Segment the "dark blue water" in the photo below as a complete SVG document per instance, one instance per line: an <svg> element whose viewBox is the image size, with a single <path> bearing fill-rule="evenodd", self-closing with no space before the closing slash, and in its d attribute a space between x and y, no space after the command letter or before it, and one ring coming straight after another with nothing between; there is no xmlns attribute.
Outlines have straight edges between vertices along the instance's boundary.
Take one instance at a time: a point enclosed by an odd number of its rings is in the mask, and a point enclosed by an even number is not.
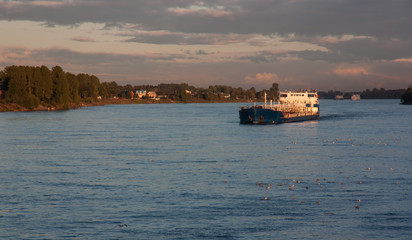
<svg viewBox="0 0 412 240"><path fill-rule="evenodd" d="M153 105L116 105L57 112L0 113L0 239L412 239L412 107L399 105L399 100L323 101L321 103L321 117L319 121L262 126L239 125L238 108L241 104L175 104Z"/></svg>

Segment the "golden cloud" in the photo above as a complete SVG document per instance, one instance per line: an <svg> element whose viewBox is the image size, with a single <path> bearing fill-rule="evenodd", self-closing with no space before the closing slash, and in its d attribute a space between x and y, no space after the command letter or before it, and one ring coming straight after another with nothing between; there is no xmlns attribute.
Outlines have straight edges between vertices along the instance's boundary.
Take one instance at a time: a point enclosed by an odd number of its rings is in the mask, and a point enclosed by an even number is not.
<svg viewBox="0 0 412 240"><path fill-rule="evenodd" d="M355 68L349 68L339 67L335 69L334 68L333 73L336 75L344 76L359 75L369 75L369 73L367 69L361 67Z"/></svg>
<svg viewBox="0 0 412 240"><path fill-rule="evenodd" d="M280 78L276 75L278 74L271 73L267 73L265 72L263 73L257 73L255 77L246 76L245 79L245 83L249 84L258 83L262 83L264 84L269 83L280 82Z"/></svg>

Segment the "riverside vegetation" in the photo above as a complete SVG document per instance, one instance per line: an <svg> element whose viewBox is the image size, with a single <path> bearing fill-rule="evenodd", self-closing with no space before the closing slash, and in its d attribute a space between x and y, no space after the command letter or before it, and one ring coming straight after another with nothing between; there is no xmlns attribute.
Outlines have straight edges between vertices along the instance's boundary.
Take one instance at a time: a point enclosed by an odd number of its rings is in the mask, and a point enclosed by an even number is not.
<svg viewBox="0 0 412 240"><path fill-rule="evenodd" d="M270 89L258 91L253 87L249 89L235 88L223 85L216 85L205 88L197 88L186 83L177 84L173 83L163 83L156 86L152 85L139 85L135 86L129 85L122 86L113 81L101 83L98 77L84 73L74 74L63 70L61 66L56 66L51 69L45 66L14 66L6 66L0 73L0 111L60 110L93 105L145 103L185 103L208 102L247 102L262 101L266 92L268 99L277 100L279 88L278 83L273 83ZM405 89L394 90L376 89L370 90L368 89L359 93L362 99L374 99L379 98L383 99L392 98L400 99ZM155 100L146 96L139 98L134 98L136 90L154 91L159 97ZM333 99L335 95L343 92L331 90L327 92L318 91L319 98L328 99ZM354 93L344 93L347 99Z"/></svg>
<svg viewBox="0 0 412 240"><path fill-rule="evenodd" d="M275 99L278 94L278 84L274 83L271 89L257 92L253 87L247 90L220 85L212 86L206 89L193 87L185 83L179 84L160 84L156 86L148 85L133 86L129 85L121 86L114 82L105 82L101 83L98 77L84 73L76 74L66 72L59 66L55 66L51 70L45 66L38 67L28 66L8 66L2 71L0 71L0 111L16 111L49 110L77 108L82 106L112 104L141 103L178 103L201 102L229 102L240 101L245 102L263 98L265 92L267 92L269 98ZM157 100L144 96L140 99L133 99L134 92L143 88L146 92L153 91L160 97Z"/></svg>

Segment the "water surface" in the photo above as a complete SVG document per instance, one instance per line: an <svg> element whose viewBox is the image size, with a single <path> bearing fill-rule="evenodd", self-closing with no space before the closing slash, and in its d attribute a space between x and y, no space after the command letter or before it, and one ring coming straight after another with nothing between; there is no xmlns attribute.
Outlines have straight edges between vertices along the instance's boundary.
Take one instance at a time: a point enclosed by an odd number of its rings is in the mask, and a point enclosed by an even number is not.
<svg viewBox="0 0 412 240"><path fill-rule="evenodd" d="M317 121L260 126L239 125L238 111L239 103L221 104L186 104L116 105L83 108L78 110L47 112L0 113L0 239L274 239L409 239L412 234L412 147L412 107L399 105L399 100L379 100L343 101L321 100L321 119Z"/></svg>

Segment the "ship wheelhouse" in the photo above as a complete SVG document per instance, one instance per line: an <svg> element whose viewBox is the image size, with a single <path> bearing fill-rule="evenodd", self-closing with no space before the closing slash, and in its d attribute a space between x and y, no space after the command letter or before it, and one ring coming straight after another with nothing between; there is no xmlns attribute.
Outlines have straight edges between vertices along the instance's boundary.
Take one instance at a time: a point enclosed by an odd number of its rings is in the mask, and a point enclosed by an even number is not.
<svg viewBox="0 0 412 240"><path fill-rule="evenodd" d="M319 102L317 92L312 90L293 91L289 91L285 90L287 91L281 91L279 95L279 100L280 104L286 107L289 106L293 106L295 109L295 111L313 112L314 113L319 112Z"/></svg>

